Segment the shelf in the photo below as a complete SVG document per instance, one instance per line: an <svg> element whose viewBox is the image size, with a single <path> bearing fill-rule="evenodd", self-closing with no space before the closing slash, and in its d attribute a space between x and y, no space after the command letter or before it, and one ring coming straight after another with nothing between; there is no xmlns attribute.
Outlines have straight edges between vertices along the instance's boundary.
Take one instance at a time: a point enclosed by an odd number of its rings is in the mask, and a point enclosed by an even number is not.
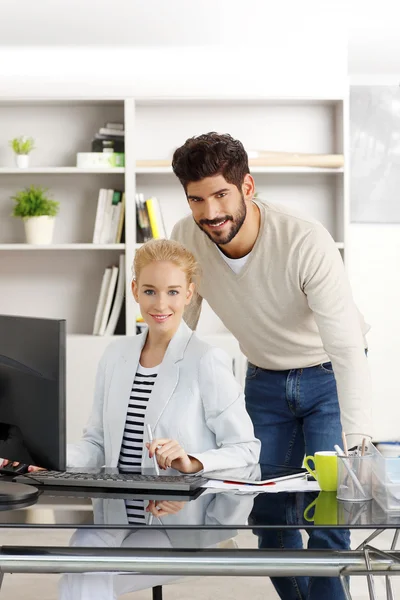
<svg viewBox="0 0 400 600"><path fill-rule="evenodd" d="M251 174L325 174L336 174L345 172L343 168L327 168L305 167L264 167L250 166ZM142 167L136 168L135 172L137 175L146 174L172 174L173 172L171 167Z"/></svg>
<svg viewBox="0 0 400 600"><path fill-rule="evenodd" d="M335 243L337 248L340 249L344 249L344 243L342 242L337 242Z"/></svg>
<svg viewBox="0 0 400 600"><path fill-rule="evenodd" d="M33 251L40 250L48 251L59 250L125 250L125 244L103 244L81 243L50 244L46 245L35 245L24 243L10 243L8 244L0 244L0 250L11 251Z"/></svg>
<svg viewBox="0 0 400 600"><path fill-rule="evenodd" d="M92 169L73 167L37 167L22 169L14 167L0 167L0 174L10 175L13 174L25 175L32 174L125 174L125 167L105 168L90 168Z"/></svg>
<svg viewBox="0 0 400 600"><path fill-rule="evenodd" d="M238 94L237 96L233 95L221 96L209 96L205 95L197 97L169 97L163 98L145 97L141 97L136 100L136 107L161 107L173 105L178 106L188 106L186 105L205 107L218 107L222 105L233 106L237 105L256 106L322 106L336 106L343 101L343 96L339 95L301 96L275 96L271 95L247 96Z"/></svg>

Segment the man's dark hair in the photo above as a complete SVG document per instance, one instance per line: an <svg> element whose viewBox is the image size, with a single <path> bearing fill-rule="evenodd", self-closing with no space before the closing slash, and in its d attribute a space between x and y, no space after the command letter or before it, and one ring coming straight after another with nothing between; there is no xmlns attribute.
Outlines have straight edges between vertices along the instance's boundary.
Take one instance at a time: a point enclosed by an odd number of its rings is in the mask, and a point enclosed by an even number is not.
<svg viewBox="0 0 400 600"><path fill-rule="evenodd" d="M219 134L215 132L211 132L187 139L183 145L175 150L172 161L173 171L180 181L186 192L187 186L190 182L199 181L207 177L222 175L227 182L235 185L240 191L245 175L249 173L248 157L242 143L228 134Z"/></svg>

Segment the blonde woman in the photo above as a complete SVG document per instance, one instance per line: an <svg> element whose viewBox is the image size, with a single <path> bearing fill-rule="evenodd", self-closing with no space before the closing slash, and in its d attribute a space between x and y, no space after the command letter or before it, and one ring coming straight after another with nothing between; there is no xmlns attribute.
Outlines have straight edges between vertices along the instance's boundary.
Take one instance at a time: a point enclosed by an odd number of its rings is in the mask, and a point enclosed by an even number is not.
<svg viewBox="0 0 400 600"><path fill-rule="evenodd" d="M80 443L68 448L68 466L83 468L106 466L134 471L152 467L154 453L163 474L178 472L193 473L246 466L258 463L260 443L254 436L253 425L246 411L243 393L232 372L229 358L225 353L201 340L182 320L184 310L193 297L197 268L193 255L177 242L162 239L149 241L136 252L133 268L132 291L148 329L139 336L122 338L109 346L99 364L92 413ZM118 593L118 576L67 575L62 580L60 597L77 599L92 596L96 584L96 599L112 600ZM168 534L149 530L142 531L75 533L72 544L84 546L90 536L90 545L115 545L145 545L144 536L150 545L168 545ZM126 501L126 523L144 523L150 511L159 518L178 512L182 507L176 502L146 503L140 501ZM146 434L147 423L153 429L154 441L149 445ZM136 575L137 584L132 583L131 590L144 587Z"/></svg>

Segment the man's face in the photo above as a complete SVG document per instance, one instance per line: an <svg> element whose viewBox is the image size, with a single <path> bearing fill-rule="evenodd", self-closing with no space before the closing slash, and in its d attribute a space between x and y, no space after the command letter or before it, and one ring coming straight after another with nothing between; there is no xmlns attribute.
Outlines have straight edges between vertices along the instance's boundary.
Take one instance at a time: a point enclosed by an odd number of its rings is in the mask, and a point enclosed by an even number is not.
<svg viewBox="0 0 400 600"><path fill-rule="evenodd" d="M227 183L222 175L211 176L196 182L190 182L187 187L187 197L195 222L204 233L215 243L219 245L228 244L236 235L240 229L246 217L247 210L245 194L247 189L245 183L241 192L234 184Z"/></svg>

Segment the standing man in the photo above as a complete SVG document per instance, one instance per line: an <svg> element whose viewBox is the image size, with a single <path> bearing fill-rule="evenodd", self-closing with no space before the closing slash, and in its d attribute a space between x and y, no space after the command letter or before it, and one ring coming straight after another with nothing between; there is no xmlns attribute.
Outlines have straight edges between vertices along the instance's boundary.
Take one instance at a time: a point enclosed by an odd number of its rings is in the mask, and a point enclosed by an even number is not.
<svg viewBox="0 0 400 600"><path fill-rule="evenodd" d="M200 314L203 297L237 340L249 363L245 387L246 405L255 427L255 433L262 443L260 463L300 467L305 454L312 455L317 451L333 450L335 444L341 445L342 426L347 433L355 432L370 433L370 379L366 356L364 335L368 329L355 306L340 254L331 236L321 224L307 217L293 214L287 209L254 198L255 184L249 170L247 154L241 142L226 134L209 133L188 139L174 154L172 166L184 189L192 214L175 224L172 236L193 252L203 270L197 292L185 316L188 325L195 330ZM339 600L344 596L338 579L274 578L273 583L282 599ZM309 545L313 548L349 548L348 531L311 530ZM300 532L264 530L259 539L260 547L301 548Z"/></svg>

